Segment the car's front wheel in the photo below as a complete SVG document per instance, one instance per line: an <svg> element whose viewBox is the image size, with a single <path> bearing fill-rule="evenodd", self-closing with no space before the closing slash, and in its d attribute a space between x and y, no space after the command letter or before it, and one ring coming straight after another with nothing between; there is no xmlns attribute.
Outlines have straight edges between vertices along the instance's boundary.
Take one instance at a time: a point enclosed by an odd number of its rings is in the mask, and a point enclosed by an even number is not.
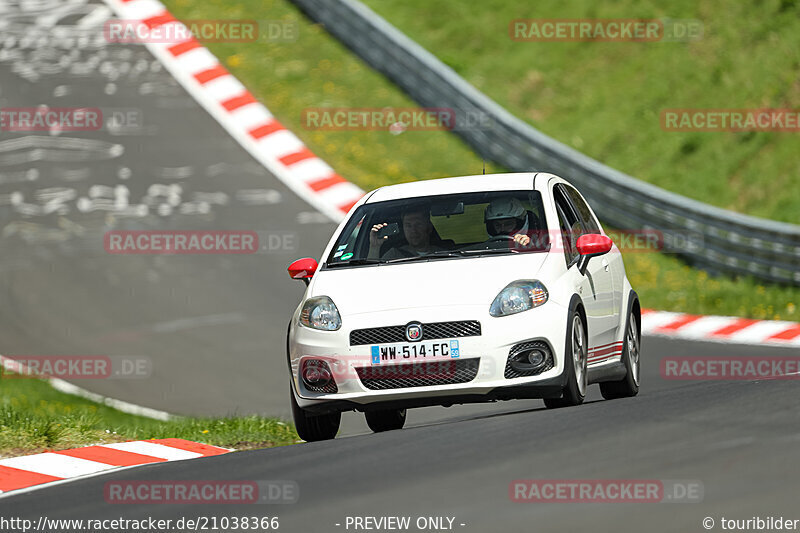
<svg viewBox="0 0 800 533"><path fill-rule="evenodd" d="M565 370L567 377L567 384L563 387L561 398L544 398L546 408L556 408L580 405L584 400L588 382L587 378L588 350L586 330L581 314L576 308L572 313L568 326L567 338L568 340L565 352Z"/></svg>
<svg viewBox="0 0 800 533"><path fill-rule="evenodd" d="M365 411L365 418L368 426L374 433L400 429L404 426L406 419L406 409L382 409L384 410Z"/></svg>
<svg viewBox="0 0 800 533"><path fill-rule="evenodd" d="M333 439L336 435L340 426L341 416L340 412L321 414L313 414L298 405L293 393L290 389L290 395L292 408L292 412L296 430L300 438L309 442Z"/></svg>

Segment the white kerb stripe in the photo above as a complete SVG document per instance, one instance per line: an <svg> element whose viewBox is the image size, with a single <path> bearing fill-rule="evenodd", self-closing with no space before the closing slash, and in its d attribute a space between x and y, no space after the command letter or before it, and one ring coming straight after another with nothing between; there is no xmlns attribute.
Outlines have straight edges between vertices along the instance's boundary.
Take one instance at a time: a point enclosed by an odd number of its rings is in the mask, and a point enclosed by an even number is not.
<svg viewBox="0 0 800 533"><path fill-rule="evenodd" d="M0 465L18 469L61 478L68 478L91 474L113 468L116 466L59 454L49 453L43 453L34 455L11 458L0 460Z"/></svg>
<svg viewBox="0 0 800 533"><path fill-rule="evenodd" d="M101 445L101 446L122 451L141 454L168 460L178 460L204 457L201 453L192 452L155 443L136 441L128 442Z"/></svg>
<svg viewBox="0 0 800 533"><path fill-rule="evenodd" d="M248 132L253 129L271 122L274 118L269 111L262 105L249 105L237 109L230 113L231 119L239 127Z"/></svg>
<svg viewBox="0 0 800 533"><path fill-rule="evenodd" d="M681 337L694 338L707 338L712 333L728 325L732 322L730 318L717 316L706 316L689 323L677 330L676 334Z"/></svg>
<svg viewBox="0 0 800 533"><path fill-rule="evenodd" d="M257 143L260 154L271 158L278 159L283 156L302 150L305 146L299 138L290 131L283 129L261 138Z"/></svg>
<svg viewBox="0 0 800 533"><path fill-rule="evenodd" d="M653 312L642 315L642 334L648 334L658 328L673 322L684 315L683 313L669 312Z"/></svg>
<svg viewBox="0 0 800 533"><path fill-rule="evenodd" d="M321 179L329 177L334 174L334 170L329 165L319 158L313 157L291 165L291 170L296 178L306 183L317 181Z"/></svg>
<svg viewBox="0 0 800 533"><path fill-rule="evenodd" d="M208 95L213 99L221 102L240 95L245 91L245 87L231 75L225 75L209 82L205 85L205 89Z"/></svg>
<svg viewBox="0 0 800 533"><path fill-rule="evenodd" d="M199 47L186 52L177 56L174 60L185 72L192 76L215 66L220 63L215 56L205 48Z"/></svg>
<svg viewBox="0 0 800 533"><path fill-rule="evenodd" d="M342 182L322 190L318 194L333 205L343 205L358 200L364 195L364 191L353 184L349 182Z"/></svg>
<svg viewBox="0 0 800 533"><path fill-rule="evenodd" d="M164 13L165 7L160 2L153 0L135 0L131 2L119 4L124 15L127 19L142 20L150 18Z"/></svg>

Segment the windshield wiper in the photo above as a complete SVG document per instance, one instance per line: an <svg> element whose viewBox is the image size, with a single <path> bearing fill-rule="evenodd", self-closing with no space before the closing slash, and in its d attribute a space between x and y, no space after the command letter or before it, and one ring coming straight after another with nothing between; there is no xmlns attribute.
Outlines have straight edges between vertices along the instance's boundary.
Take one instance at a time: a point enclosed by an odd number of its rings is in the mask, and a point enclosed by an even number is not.
<svg viewBox="0 0 800 533"><path fill-rule="evenodd" d="M345 261L334 263L328 263L326 268L332 268L346 266L353 266L384 263L385 262L377 259L363 258L359 259L353 259Z"/></svg>
<svg viewBox="0 0 800 533"><path fill-rule="evenodd" d="M462 250L461 253L465 255L472 255L495 254L516 254L521 253L521 250L510 248L500 248L496 249L489 249L467 250Z"/></svg>
<svg viewBox="0 0 800 533"><path fill-rule="evenodd" d="M524 252L516 249L509 249L503 248L501 249L460 250L446 251L439 251L424 255L399 258L386 261L386 263L396 263L417 261L431 259L451 257L459 257L494 254L518 254Z"/></svg>
<svg viewBox="0 0 800 533"><path fill-rule="evenodd" d="M386 261L386 263L396 263L423 260L434 258L453 257L459 257L463 256L462 251L439 251L428 254L417 256L406 257L394 259Z"/></svg>

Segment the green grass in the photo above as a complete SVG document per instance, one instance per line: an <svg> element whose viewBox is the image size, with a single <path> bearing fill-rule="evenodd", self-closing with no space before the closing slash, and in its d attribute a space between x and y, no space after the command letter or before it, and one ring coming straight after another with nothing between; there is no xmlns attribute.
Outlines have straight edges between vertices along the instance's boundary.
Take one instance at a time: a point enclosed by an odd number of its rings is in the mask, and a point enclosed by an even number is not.
<svg viewBox="0 0 800 533"><path fill-rule="evenodd" d="M705 315L739 316L767 320L789 320L800 321L800 288L790 288L749 279L732 279L724 276L712 277L703 271L693 269L672 256L658 253L634 253L623 253L627 276L640 297L643 307Z"/></svg>
<svg viewBox="0 0 800 533"><path fill-rule="evenodd" d="M280 446L297 442L298 437L292 426L277 419L253 416L225 418L181 418L169 421L160 421L124 413L112 408L57 391L43 380L26 377L11 377L4 375L0 382L0 456L22 455L47 450L65 449L87 445L140 439L179 438L235 449L247 449Z"/></svg>
<svg viewBox="0 0 800 533"><path fill-rule="evenodd" d="M800 108L800 2L793 0L742 1L736 0L678 0L666 3L649 0L623 0L601 3L591 0L546 0L530 3L502 0L471 2L467 8L461 0L366 0L367 5L437 56L475 86L513 113L547 134L615 168L669 190L728 209L796 224L800 219L800 133L756 133L668 132L661 129L660 110L667 108ZM691 42L517 42L509 37L509 23L514 19L583 18L664 18L697 19L704 25L704 38Z"/></svg>
<svg viewBox="0 0 800 533"><path fill-rule="evenodd" d="M509 19L555 16L557 3L552 0L527 8L508 0L466 4L452 0L430 3L419 0L367 2L501 104L552 136L637 177L711 203L777 219L796 220L800 207L800 188L795 177L800 167L796 152L797 134L694 134L661 132L657 113L661 107L758 106L777 101L776 107L799 107L800 85L793 78L800 46L786 47L784 39L800 40L797 17L790 10L743 30L742 10L761 11L757 4L731 4L728 10L704 5L697 16L688 0L671 4L667 13L650 4L628 1L611 10L588 2L569 3L561 18L589 13L598 17L664 16L704 19L707 38L700 43L601 44L568 43L560 49L551 44L511 42L507 32ZM391 133L384 131L315 131L304 128L302 110L320 107L412 107L416 105L395 86L367 66L318 25L310 23L288 0L208 0L201 2L166 0L167 7L180 19L244 19L298 21L299 37L295 42L207 43L208 48L289 128L342 175L367 190L384 185L428 178L481 173L482 161L456 136L442 131ZM686 312L800 320L800 288L765 286L754 280L710 279L705 273L688 268L674 256L626 253L627 272L645 307ZM752 44L758 35L771 42L770 46ZM752 70L738 66L739 50ZM487 174L504 170L487 163ZM774 13L776 4L768 2L766 12ZM739 30L745 44L734 42ZM716 80L710 88L704 85L706 79ZM763 93L765 83L774 89Z"/></svg>

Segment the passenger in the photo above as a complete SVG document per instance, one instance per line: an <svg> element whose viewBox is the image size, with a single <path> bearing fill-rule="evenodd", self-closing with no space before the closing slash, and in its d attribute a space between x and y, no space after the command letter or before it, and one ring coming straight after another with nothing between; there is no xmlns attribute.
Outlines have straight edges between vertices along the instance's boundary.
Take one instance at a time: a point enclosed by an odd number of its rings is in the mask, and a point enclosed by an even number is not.
<svg viewBox="0 0 800 533"><path fill-rule="evenodd" d="M410 207L401 214L402 228L402 233L407 243L400 246L391 248L380 257L380 247L388 237L379 237L379 231L388 224L386 223L375 224L372 228L370 234L370 241L369 258L379 258L388 260L406 257L421 256L433 252L443 250L441 246L430 241L434 228L430 218L430 212L426 207Z"/></svg>

